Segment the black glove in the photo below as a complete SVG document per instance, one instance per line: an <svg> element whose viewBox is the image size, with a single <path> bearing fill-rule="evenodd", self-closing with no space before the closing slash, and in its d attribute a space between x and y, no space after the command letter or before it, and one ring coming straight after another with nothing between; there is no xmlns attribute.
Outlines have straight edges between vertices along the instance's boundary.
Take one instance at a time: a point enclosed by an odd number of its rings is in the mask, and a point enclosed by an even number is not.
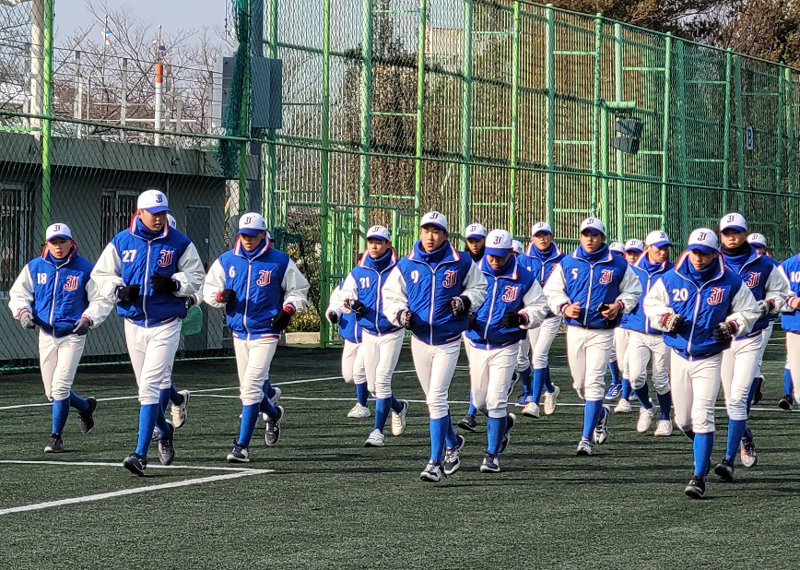
<svg viewBox="0 0 800 570"><path fill-rule="evenodd" d="M664 331L672 333L672 332L676 332L682 329L686 321L686 317L684 315L676 313L667 313L662 316L661 321L661 325Z"/></svg>
<svg viewBox="0 0 800 570"><path fill-rule="evenodd" d="M154 292L168 294L175 292L180 288L180 284L168 276L159 273L155 273L149 278Z"/></svg>
<svg viewBox="0 0 800 570"><path fill-rule="evenodd" d="M712 336L716 342L726 342L731 340L736 334L738 330L738 325L732 321L723 321L716 326L712 331Z"/></svg>
<svg viewBox="0 0 800 570"><path fill-rule="evenodd" d="M501 320L501 322L504 328L519 328L523 324L527 323L527 319L518 313L514 311L509 311L504 314Z"/></svg>
<svg viewBox="0 0 800 570"><path fill-rule="evenodd" d="M140 291L140 284L135 284L133 285L121 286L117 287L116 292L117 297L120 301L127 302L134 302L139 299Z"/></svg>
<svg viewBox="0 0 800 570"><path fill-rule="evenodd" d="M87 334L92 324L91 320L85 317L83 317L76 322L72 332L77 335L82 336Z"/></svg>
<svg viewBox="0 0 800 570"><path fill-rule="evenodd" d="M217 293L216 298L217 302L224 303L228 306L235 305L237 301L237 297L236 292L232 289L223 289Z"/></svg>
<svg viewBox="0 0 800 570"><path fill-rule="evenodd" d="M400 325L407 329L411 329L413 325L414 321L413 314L410 310L403 310L398 313L396 318Z"/></svg>
<svg viewBox="0 0 800 570"><path fill-rule="evenodd" d="M332 310L327 312L326 313L326 317L328 321L332 324L337 324L339 320L339 316L337 312Z"/></svg>
<svg viewBox="0 0 800 570"><path fill-rule="evenodd" d="M289 324L294 313L293 309L285 307L274 317L273 316L272 324L275 329L280 330L284 330Z"/></svg>
<svg viewBox="0 0 800 570"><path fill-rule="evenodd" d="M477 330L477 322L478 320L477 313L473 313L475 312L469 314L468 321L468 329L471 330Z"/></svg>
<svg viewBox="0 0 800 570"><path fill-rule="evenodd" d="M360 317L366 315L368 311L368 309L364 303L357 299L354 300L348 299L343 303L354 313Z"/></svg>
<svg viewBox="0 0 800 570"><path fill-rule="evenodd" d="M465 296L454 297L451 301L451 308L454 316L459 317L466 315L469 310L471 306L471 302L469 298Z"/></svg>
<svg viewBox="0 0 800 570"><path fill-rule="evenodd" d="M187 310L196 304L197 304L197 297L193 294L186 298L186 306Z"/></svg>

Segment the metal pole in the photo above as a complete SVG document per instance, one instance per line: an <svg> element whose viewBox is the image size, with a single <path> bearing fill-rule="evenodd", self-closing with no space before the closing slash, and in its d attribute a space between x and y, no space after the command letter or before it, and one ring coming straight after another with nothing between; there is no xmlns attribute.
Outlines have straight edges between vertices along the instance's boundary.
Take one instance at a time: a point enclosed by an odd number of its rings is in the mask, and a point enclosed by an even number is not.
<svg viewBox="0 0 800 570"><path fill-rule="evenodd" d="M547 169L545 177L546 187L546 205L545 220L554 228L555 192L554 155L555 151L555 22L553 5L548 3L546 11L546 41L545 80L547 92L546 111L546 161Z"/></svg>
<svg viewBox="0 0 800 570"><path fill-rule="evenodd" d="M122 80L120 100L120 123L123 128L126 125L127 119L127 101L128 79L128 58L123 58L122 63ZM120 140L124 142L126 138L126 132L124 128L120 130Z"/></svg>
<svg viewBox="0 0 800 570"><path fill-rule="evenodd" d="M154 123L154 128L156 132L154 135L154 146L160 146L161 142L161 135L157 132L161 129L162 109L163 77L163 64L157 63L155 66L155 100Z"/></svg>
<svg viewBox="0 0 800 570"><path fill-rule="evenodd" d="M368 207L370 188L370 149L372 106L372 84L373 80L372 71L373 23L373 0L363 0L362 9L362 27L361 90L361 101L360 118L361 122L360 139L360 162L359 207L358 211L359 221L359 248L363 249L366 245L365 235L368 228Z"/></svg>
<svg viewBox="0 0 800 570"><path fill-rule="evenodd" d="M519 111L519 88L520 24L520 2L514 2L512 48L512 90L511 113L511 140L510 159L511 167L509 183L510 191L508 208L509 218L508 229L512 236L516 234L516 208L517 182Z"/></svg>
<svg viewBox="0 0 800 570"><path fill-rule="evenodd" d="M786 93L784 112L786 117L787 171L787 177L788 209L790 213L789 220L789 244L792 252L797 252L797 213L796 178L797 174L796 169L796 157L793 151L795 143L794 122L794 100L792 76L792 71L787 66L784 70L784 78Z"/></svg>
<svg viewBox="0 0 800 570"><path fill-rule="evenodd" d="M266 134L266 151L263 164L264 208L267 225L274 230L276 226L277 157L276 148L276 133L274 129L267 129ZM277 60L278 54L278 0L270 0L269 9L269 21L267 45L267 57ZM282 222L285 226L285 218Z"/></svg>
<svg viewBox="0 0 800 570"><path fill-rule="evenodd" d="M82 119L82 80L81 76L82 74L80 58L81 60L81 52L76 49L75 56L75 93L73 100L73 117L77 119ZM82 125L76 123L76 138L82 138Z"/></svg>
<svg viewBox="0 0 800 570"><path fill-rule="evenodd" d="M601 105L602 107L601 92L601 59L602 36L602 14L598 13L595 19L595 43L594 66L594 81L593 98L594 102L593 111L592 136L592 150L591 165L592 169L591 190L591 211L592 215L598 215L597 194L599 167L598 161L601 142L599 139L600 135ZM605 149L605 141L602 148ZM604 184L608 182L604 178Z"/></svg>
<svg viewBox="0 0 800 570"><path fill-rule="evenodd" d="M320 236L321 248L320 257L321 261L320 274L320 314L328 305L331 282L330 277L331 261L329 257L329 242L328 237L329 223L328 200L329 184L330 112L330 19L330 0L323 1L322 45L322 110L320 165L321 189L320 209L321 221ZM330 332L327 320L323 317L320 321L320 342L323 347L329 346Z"/></svg>
<svg viewBox="0 0 800 570"><path fill-rule="evenodd" d="M414 205L415 227L419 225L421 202L421 189L423 177L423 165L422 158L423 152L424 106L425 84L425 49L427 14L427 0L420 0L417 64L417 89L416 110L415 159L415 188Z"/></svg>
<svg viewBox="0 0 800 570"><path fill-rule="evenodd" d="M625 211L624 204L624 189L622 180L624 165L624 160L621 151L615 150L616 165L615 172L617 179L615 183L616 218L616 239L624 241L626 236L624 215ZM623 65L624 49L621 24L615 22L614 27L614 58L615 80L615 101L620 104L623 100L624 86L624 70ZM602 139L605 148L607 144L608 138L607 136Z"/></svg>
<svg viewBox="0 0 800 570"><path fill-rule="evenodd" d="M784 109L785 99L784 101L783 66L785 64L781 64L777 71L778 95L778 111L776 119L777 123L776 128L775 178L774 219L776 223L772 226L773 230L773 244L780 244L780 232L779 230L782 225L777 223L781 218L781 210L780 197L782 193L782 174L783 152L783 130L784 118L780 110Z"/></svg>
<svg viewBox="0 0 800 570"><path fill-rule="evenodd" d="M686 186L688 174L686 164L687 156L686 123L685 85L684 62L684 44L682 40L678 40L676 47L677 62L676 66L677 78L677 108L680 121L679 133L680 141L680 170L681 182L679 204L679 209L681 233L681 240L688 239L689 229L688 198L688 191Z"/></svg>
<svg viewBox="0 0 800 570"><path fill-rule="evenodd" d="M239 122L239 129L238 136L249 136L249 102L250 80L250 51L248 50L248 56L244 71ZM239 144L239 206L239 215L244 214L247 210L247 142L242 140ZM244 12L249 21L250 15L250 0L243 0L245 9ZM250 40L250 22L248 21L247 29L248 37L239 39L249 46Z"/></svg>
<svg viewBox="0 0 800 570"><path fill-rule="evenodd" d="M745 188L744 153L743 128L742 107L741 72L741 57L737 54L734 59L735 67L735 99L737 139L737 158L738 162L737 167L739 192L737 194L737 202L735 206L736 210L740 210L741 198Z"/></svg>
<svg viewBox="0 0 800 570"><path fill-rule="evenodd" d="M470 210L469 206L471 190L471 172L469 163L471 159L471 125L472 103L472 44L473 22L473 0L464 0L463 52L462 71L463 78L462 103L461 147L462 161L460 168L460 214L459 225L462 232L469 223Z"/></svg>
<svg viewBox="0 0 800 570"><path fill-rule="evenodd" d="M665 231L669 231L666 226L668 202L669 160L669 145L671 113L670 114L671 89L672 45L672 34L667 34L665 41L664 72L664 85L663 104L664 108L662 128L662 136L661 177L662 181L661 188L661 202L660 206L661 218L660 228Z"/></svg>
<svg viewBox="0 0 800 570"><path fill-rule="evenodd" d="M722 208L724 212L729 212L729 198L730 182L729 178L730 146L730 127L732 64L731 50L727 48L726 53L726 82L725 105L725 112L723 136L723 180L722 185L723 189Z"/></svg>
<svg viewBox="0 0 800 570"><path fill-rule="evenodd" d="M51 214L51 111L52 89L53 54L53 0L45 0L44 5L43 53L44 57L43 74L42 107L42 115L45 117L42 122L42 205L41 230L43 234L50 224Z"/></svg>
<svg viewBox="0 0 800 570"><path fill-rule="evenodd" d="M42 84L44 60L44 40L43 36L45 32L47 6L49 5L52 14L52 0L35 0L32 9L31 36L30 92L29 111L31 115L42 115L43 96L44 88ZM32 130L40 126L39 119L29 118L28 125Z"/></svg>

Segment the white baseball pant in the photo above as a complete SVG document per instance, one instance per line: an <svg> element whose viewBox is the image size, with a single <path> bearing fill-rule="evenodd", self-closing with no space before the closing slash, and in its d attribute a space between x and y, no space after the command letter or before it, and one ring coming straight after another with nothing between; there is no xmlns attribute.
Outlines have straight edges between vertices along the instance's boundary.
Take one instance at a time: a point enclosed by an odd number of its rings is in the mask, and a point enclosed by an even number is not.
<svg viewBox="0 0 800 570"><path fill-rule="evenodd" d="M795 401L800 402L800 334L787 331L785 334L786 339L787 361L791 374Z"/></svg>
<svg viewBox="0 0 800 570"><path fill-rule="evenodd" d="M770 321L769 325L764 329L762 331L762 342L760 350L758 355L757 360L756 368L754 373L754 377L761 377L761 370L763 358L769 341L773 332L774 326L774 321Z"/></svg>
<svg viewBox="0 0 800 570"><path fill-rule="evenodd" d="M460 353L461 339L442 345L429 345L412 336L411 349L416 373L421 386L426 396L426 402L431 420L445 417L449 412L448 397L449 387Z"/></svg>
<svg viewBox="0 0 800 570"><path fill-rule="evenodd" d="M573 386L581 399L593 401L602 400L605 394L605 373L608 362L613 349L613 329L588 329L571 325L567 327L566 336L567 353L570 372L573 380Z"/></svg>
<svg viewBox="0 0 800 570"><path fill-rule="evenodd" d="M534 369L543 369L548 367L548 361L549 351L561 324L561 317L557 316L554 316L545 318L541 325L533 329L528 329L528 339L532 349L532 357L531 361Z"/></svg>
<svg viewBox="0 0 800 570"><path fill-rule="evenodd" d="M476 347L471 347L471 357L469 362L470 376L470 381L473 403L477 409L492 418L502 418L507 416L507 395L510 390L517 357L519 351L517 343L503 348L487 350Z"/></svg>
<svg viewBox="0 0 800 570"><path fill-rule="evenodd" d="M622 379L630 379L629 370L629 363L627 357L627 353L631 331L618 326L619 327L614 328L614 354Z"/></svg>
<svg viewBox="0 0 800 570"><path fill-rule="evenodd" d="M527 334L523 339L519 341L516 361L515 365L515 369L517 372L521 372L531 367L531 345ZM467 341L465 344L469 344Z"/></svg>
<svg viewBox="0 0 800 570"><path fill-rule="evenodd" d="M69 397L75 374L85 346L86 336L80 336L72 334L58 338L47 334L40 330L38 339L40 360L40 367L45 393L49 401L62 400Z"/></svg>
<svg viewBox="0 0 800 570"><path fill-rule="evenodd" d="M247 406L260 403L263 398L262 387L269 378L269 371L278 343L278 337L268 338L268 337L250 340L240 339L234 337L233 342L240 388L240 396L243 406Z"/></svg>
<svg viewBox="0 0 800 570"><path fill-rule="evenodd" d="M729 419L734 420L747 420L747 399L754 378L757 361L762 341L762 334L750 337L732 340L731 347L722 352L721 379L726 401L726 406Z"/></svg>
<svg viewBox="0 0 800 570"><path fill-rule="evenodd" d="M139 390L139 400L141 405L150 405L159 403L159 390L171 388L171 371L174 359L180 341L181 319L176 319L160 326L148 327L138 326L125 319L124 328L127 346Z"/></svg>
<svg viewBox="0 0 800 570"><path fill-rule="evenodd" d="M361 352L361 343L355 343L345 340L342 355L342 364L341 368L343 377L346 383L362 384L367 382L366 374L364 368L363 354Z"/></svg>
<svg viewBox="0 0 800 570"><path fill-rule="evenodd" d="M662 334L649 334L635 331L631 331L628 342L626 357L628 371L630 375L630 381L634 390L638 390L645 385L647 378L647 367L652 355L652 382L657 395L663 395L670 391L669 364L669 349L664 342Z"/></svg>
<svg viewBox="0 0 800 570"><path fill-rule="evenodd" d="M723 355L719 354L703 359L687 360L673 350L670 353L670 377L674 410L674 422L683 431L693 431L697 433L714 433L714 407L721 382L720 369Z"/></svg>
<svg viewBox="0 0 800 570"><path fill-rule="evenodd" d="M369 388L376 398L381 399L390 398L392 394L392 376L398 361L404 337L405 330L401 329L392 333L379 336L364 331L360 351L363 355L363 364Z"/></svg>

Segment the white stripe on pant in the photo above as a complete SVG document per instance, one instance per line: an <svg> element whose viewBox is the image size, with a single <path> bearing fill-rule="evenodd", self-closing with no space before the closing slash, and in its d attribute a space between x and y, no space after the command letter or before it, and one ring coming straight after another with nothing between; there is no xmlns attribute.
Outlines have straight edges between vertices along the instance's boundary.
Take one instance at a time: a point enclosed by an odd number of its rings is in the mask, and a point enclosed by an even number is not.
<svg viewBox="0 0 800 570"><path fill-rule="evenodd" d="M470 357L469 362L471 391L474 405L480 411L492 418L501 418L507 416L507 395L510 389L518 351L517 343L503 348L486 350L474 346L470 346ZM471 344L467 340L465 344Z"/></svg>
<svg viewBox="0 0 800 570"><path fill-rule="evenodd" d="M263 338L251 340L238 339L234 337L233 341L240 387L240 396L243 406L247 406L260 403L263 398L262 389L265 381L269 379L269 371L278 343L278 338Z"/></svg>
<svg viewBox="0 0 800 570"><path fill-rule="evenodd" d="M379 336L371 334L365 331L362 338L361 352L363 356L363 363L369 389L378 399L390 398L392 394L392 376L398 361L404 337L404 328L397 331Z"/></svg>
<svg viewBox="0 0 800 570"><path fill-rule="evenodd" d="M670 379L674 411L674 422L683 431L693 431L697 433L714 433L714 407L721 382L720 371L722 355L718 354L707 358L695 360L687 360L672 349L670 356Z"/></svg>
<svg viewBox="0 0 800 570"><path fill-rule="evenodd" d="M38 342L39 346L40 367L45 394L49 400L62 400L69 397L75 374L85 345L86 337L73 334L58 338L49 335L40 330Z"/></svg>
<svg viewBox="0 0 800 570"><path fill-rule="evenodd" d="M448 398L449 387L460 353L461 339L442 345L429 345L412 336L411 349L416 373L421 386L426 396L426 401L431 419L437 419L445 417L449 413Z"/></svg>
<svg viewBox="0 0 800 570"><path fill-rule="evenodd" d="M124 327L127 346L139 390L139 400L141 405L150 405L159 403L159 390L171 388L171 372L175 355L180 341L181 319L176 319L160 326L148 327L138 326L125 319Z"/></svg>

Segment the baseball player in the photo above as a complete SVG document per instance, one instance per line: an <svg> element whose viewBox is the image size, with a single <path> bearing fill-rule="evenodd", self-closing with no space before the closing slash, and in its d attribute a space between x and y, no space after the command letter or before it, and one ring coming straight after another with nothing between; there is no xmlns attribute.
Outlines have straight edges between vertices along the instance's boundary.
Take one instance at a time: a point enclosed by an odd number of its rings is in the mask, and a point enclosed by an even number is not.
<svg viewBox="0 0 800 570"><path fill-rule="evenodd" d="M67 225L58 222L45 229L46 243L41 256L30 261L23 269L9 291L9 309L24 329L40 328L38 345L42 378L46 397L52 404L52 432L44 450L47 454L64 452L63 434L70 408L75 408L79 416L81 433L86 434L94 428L93 414L96 407L96 399L92 397L84 399L72 390L75 373L85 345L86 335L93 323L85 314L88 304L88 298L94 291L95 284L89 280L93 265L77 254L77 246Z"/></svg>
<svg viewBox="0 0 800 570"><path fill-rule="evenodd" d="M565 256L553 270L544 288L550 310L555 314L562 314L567 325L566 339L568 360L574 388L585 402L583 433L576 454L588 456L593 454L593 443L603 444L607 437L607 421L611 410L602 404L605 392L604 372L613 348L613 330L623 313L628 313L635 308L641 294L641 286L638 278L622 257L612 255L605 243L605 227L598 218L589 217L580 224L580 245L571 255Z"/></svg>
<svg viewBox="0 0 800 570"><path fill-rule="evenodd" d="M635 309L621 319L620 328L626 330L629 336L625 341L627 345L624 368L636 395L642 404L636 428L639 433L646 433L650 428L655 412L655 408L650 398L647 382L647 364L652 360L652 382L657 394L660 410L660 417L653 436L670 436L674 430L670 417L672 402L669 380L669 357L667 345L663 341L661 330L653 328L647 320L640 300ZM671 243L666 233L658 230L649 233L645 240L645 253L637 258L631 267L639 280L645 296L665 273L673 268L673 264L669 261ZM630 412L630 405L627 397L623 394L614 411L620 411L620 407L624 402Z"/></svg>
<svg viewBox="0 0 800 570"><path fill-rule="evenodd" d="M345 279L340 294L343 299L344 312L350 312L356 315L357 324L363 331L361 350L368 384L376 399L375 425L365 442L365 447L383 447L385 442L384 430L386 421L392 412L392 435L399 436L405 431L408 402L396 398L392 392L392 376L400 354L404 337L404 328L389 321L383 313L382 290L389 275L397 263L397 255L391 244L390 231L383 226L378 225L370 227L366 234L367 248L356 266Z"/></svg>
<svg viewBox="0 0 800 570"><path fill-rule="evenodd" d="M789 293L787 282L768 257L759 255L747 241L747 226L745 218L737 213L729 213L720 219L721 244L720 251L726 267L737 273L754 296L760 310L760 318L751 326L747 335L739 335L723 353L721 375L729 420L727 447L724 459L715 468L715 472L725 481L733 481L734 460L741 447L741 462L746 467L752 467L758 461L752 434L747 426L749 403L748 398L756 373L756 365L761 352L764 331L771 321L770 313L781 310Z"/></svg>
<svg viewBox="0 0 800 570"><path fill-rule="evenodd" d="M479 471L486 473L495 473L500 471L498 456L506 448L515 416L507 412L507 400L519 350L518 343L525 335L524 329L538 326L547 314L546 302L535 274L519 265L512 251L512 239L510 233L504 230L493 230L488 234L485 258L481 262L480 267L488 284L488 296L470 317L470 324L465 336L465 342L471 346L469 363L470 369L471 390L476 407L488 417L487 424L488 446Z"/></svg>
<svg viewBox="0 0 800 570"><path fill-rule="evenodd" d="M626 356L631 331L625 324L626 318L630 315L624 315L620 322L620 326L614 329L614 354L621 379L620 384L611 384L606 395L606 399L619 399L614 409L614 413L627 413L631 411L631 385L629 369L629 363ZM633 238L624 243L624 256L628 264L633 265L640 257L644 249L644 245L640 240Z"/></svg>
<svg viewBox="0 0 800 570"><path fill-rule="evenodd" d="M523 394L527 386L528 393L524 400L521 396L516 404L523 407L527 405L530 401L532 390L532 380L533 376L531 356L531 346L527 333L524 336L519 342L518 347L519 347L516 364L511 387L511 391L519 380L523 386ZM525 247L519 240L512 240L512 252L519 265L521 259L525 260Z"/></svg>
<svg viewBox="0 0 800 570"><path fill-rule="evenodd" d="M97 290L90 300L87 316L98 326L116 305L118 313L124 320L126 342L139 389L140 410L137 449L123 461L123 466L136 475L143 476L147 465L147 452L155 426L161 433L158 448L160 463L167 465L173 463L175 454L173 443L174 426L165 419L160 403L162 394L169 391L171 384L171 370L180 339L181 320L187 313L187 298L200 290L204 275L203 266L195 247L183 233L168 226L166 215L169 208L167 197L160 190L151 189L143 192L137 199L137 209L129 228L118 233L103 251L91 274Z"/></svg>
<svg viewBox="0 0 800 570"><path fill-rule="evenodd" d="M469 309L479 307L486 297L486 281L477 265L468 257L457 251L448 240L448 224L444 214L434 211L423 215L420 225L420 237L409 254L400 260L389 276L383 290L383 313L391 323L412 330L411 346L416 374L426 396L430 419L431 452L429 461L419 476L424 481L439 482L443 475L450 475L460 467L460 452L466 440L455 433L448 409L448 389L460 353L461 335L467 329Z"/></svg>
<svg viewBox="0 0 800 570"><path fill-rule="evenodd" d="M543 410L546 416L555 413L560 388L551 384L549 364L549 350L562 322L562 316L551 313L548 308L548 314L540 326L529 330L527 336L532 349L531 360L533 371L530 385L523 384L523 393L519 401L528 400L521 414L530 417L540 417L539 403L544 390L545 394ZM546 282L555 266L559 264L564 255L554 242L554 236L550 225L540 220L531 227L531 240L525 256L519 258L520 264L533 272L541 286ZM530 396L525 396L528 389Z"/></svg>
<svg viewBox="0 0 800 570"><path fill-rule="evenodd" d="M685 494L694 499L704 498L706 490L706 476L709 470L714 438L714 407L721 380L722 351L729 347L732 339L747 334L761 314L755 299L736 272L726 267L717 250L717 238L712 229L698 228L691 233L688 240L688 251L682 255L673 269L667 272L653 285L643 301L644 312L652 327L662 330L664 341L670 349L670 381L675 413L675 424L693 441L694 457L694 473L685 490Z"/></svg>
<svg viewBox="0 0 800 570"><path fill-rule="evenodd" d="M611 376L611 381L609 384L608 389L605 395L605 399L614 400L620 398L623 388L623 378L617 357L616 340L616 334L614 340L614 347L611 353L608 365L608 369ZM610 251L613 255L622 259L626 259L625 252L625 244L621 242L612 242L609 246Z"/></svg>
<svg viewBox="0 0 800 570"><path fill-rule="evenodd" d="M792 379L800 377L800 255L796 254L782 262L780 266L780 271L789 286L790 290L788 297L785 303L781 317L781 325L785 332L786 342L787 361L789 369L789 385L784 387L786 394L779 404L782 409L792 409L794 401L800 402L800 386L796 385L792 388ZM780 405L783 401L786 405ZM789 392L787 388L794 391Z"/></svg>
<svg viewBox="0 0 800 570"><path fill-rule="evenodd" d="M308 282L286 253L274 249L268 239L264 219L260 214L251 212L240 216L238 236L233 248L223 254L212 264L203 286L203 300L211 306L225 309L227 324L232 331L242 405L240 433L226 459L233 464L250 462L249 445L260 412L266 413L269 418L265 432L265 443L269 446L277 445L280 437L280 424L284 416L284 408L273 404L263 393L263 385L269 377L269 370L281 332L288 326L293 315L307 307Z"/></svg>
<svg viewBox="0 0 800 570"><path fill-rule="evenodd" d="M343 347L341 365L342 375L346 383L351 383L355 385L356 397L356 404L347 412L347 417L356 419L369 417L370 411L367 405L369 390L364 364L362 345L363 332L362 327L358 326L356 315L351 312L345 313L341 293L343 281L331 294L326 312L326 318L333 324L338 324L340 336L343 340Z"/></svg>

